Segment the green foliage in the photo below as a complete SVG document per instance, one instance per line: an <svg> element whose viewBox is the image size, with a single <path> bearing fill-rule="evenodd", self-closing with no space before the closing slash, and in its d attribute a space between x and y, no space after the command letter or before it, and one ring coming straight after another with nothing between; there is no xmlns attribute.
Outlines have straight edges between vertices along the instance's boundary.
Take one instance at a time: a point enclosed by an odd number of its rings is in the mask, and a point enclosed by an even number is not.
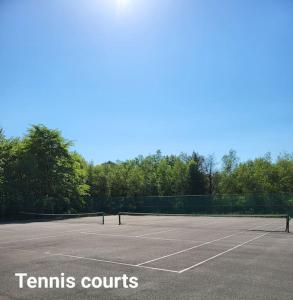
<svg viewBox="0 0 293 300"><path fill-rule="evenodd" d="M62 138L60 132L56 130L51 130L41 125L35 125L30 128L27 135L21 140L7 140L1 147L1 161L4 161L4 181L3 192L5 196L6 206L6 210L13 213L22 210L33 210L51 212L59 212L71 210L80 210L83 205L82 197L86 195L88 187L85 183L87 164L78 154L69 152L70 142Z"/></svg>
<svg viewBox="0 0 293 300"><path fill-rule="evenodd" d="M193 157L193 158L188 164L188 176L189 194L192 195L198 195L205 194L206 187L205 186L205 175L202 169L202 158L200 159L197 157Z"/></svg>
<svg viewBox="0 0 293 300"><path fill-rule="evenodd" d="M218 192L222 194L244 194L251 193L255 194L260 193L274 193L281 192L288 193L293 192L293 162L292 155L286 154L279 157L275 163L273 163L269 154L267 154L263 157L238 164L238 160L233 152L230 151L229 158L225 157L224 162L223 170L219 176L218 188Z"/></svg>
<svg viewBox="0 0 293 300"><path fill-rule="evenodd" d="M221 169L217 171L215 158L211 155L204 157L196 153L165 156L158 150L155 154L144 157L140 156L126 161L109 162L96 165L87 162L78 153L70 151L71 142L63 138L59 130L52 130L42 125L33 125L22 139L16 138L9 139L5 137L4 131L0 128L0 203L1 215L12 215L20 211L57 212L69 212L91 210L97 209L97 198L110 212L115 207L123 208L123 197L132 197L131 203L132 207L140 208L143 202L142 196L176 196L176 203L171 204L174 198L160 198L165 204L166 209L174 212L179 211L184 211L188 208L195 210L206 210L209 204L232 206L246 211L248 207L263 205L283 207L293 204L293 198L284 198L281 193L293 193L293 154L282 154L274 163L269 155L240 163L235 151L231 150L222 160L223 164ZM178 195L203 195L198 203L191 203L190 198ZM219 196L219 194L241 194L247 196L238 196L231 202L231 196ZM149 207L156 205L157 198L148 197ZM264 196L259 197L255 195L276 195L282 196L275 197Z"/></svg>
<svg viewBox="0 0 293 300"><path fill-rule="evenodd" d="M222 171L218 179L218 191L221 193L226 194L230 194L237 193L236 190L237 182L234 174L236 169L238 165L239 160L234 150L230 150L228 154L223 156L222 161Z"/></svg>
<svg viewBox="0 0 293 300"><path fill-rule="evenodd" d="M279 156L275 165L274 166L274 171L276 175L276 179L275 186L276 184L275 190L279 191L288 192L293 192L293 153L291 154L286 154Z"/></svg>

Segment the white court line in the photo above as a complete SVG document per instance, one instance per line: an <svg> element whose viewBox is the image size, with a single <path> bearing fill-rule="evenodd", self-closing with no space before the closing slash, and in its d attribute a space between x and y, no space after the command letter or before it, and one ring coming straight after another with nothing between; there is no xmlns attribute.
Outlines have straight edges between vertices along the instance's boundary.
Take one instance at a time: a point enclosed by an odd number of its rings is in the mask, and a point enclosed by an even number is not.
<svg viewBox="0 0 293 300"><path fill-rule="evenodd" d="M175 271L175 270L152 267L144 266L139 266L132 264L120 262L106 260L100 259L91 258L80 256L70 255L59 253L55 253L45 252L50 256L59 256L73 258L84 260L87 260L101 262L113 264L122 265L126 266L150 269L163 271L168 272L177 273L180 271Z"/></svg>
<svg viewBox="0 0 293 300"><path fill-rule="evenodd" d="M173 238L166 238L142 236L136 236L117 234L110 234L104 233L106 234L101 233L101 234L93 232L79 232L86 235L90 235L107 236L122 237L131 238L135 238L146 239L155 240L172 241L189 242L205 242L201 240L179 239Z"/></svg>
<svg viewBox="0 0 293 300"><path fill-rule="evenodd" d="M66 231L59 235L53 235L39 236L31 238L21 240L17 240L11 241L0 242L0 245L4 244L8 244L12 243L28 241L37 240L47 238L53 238L63 236L63 233L71 233L75 232L85 234L89 234L81 231L83 229L75 229L77 230ZM145 235L139 236L129 236L110 234L104 234L92 233L97 235L114 236L132 237L138 237L136 238L142 237ZM152 234L161 233L162 231L160 232L150 233L148 234ZM176 229L174 229L165 231L164 232L175 230Z"/></svg>
<svg viewBox="0 0 293 300"><path fill-rule="evenodd" d="M167 219L167 221L169 217L162 218L162 217L158 220L151 220L143 222L140 221L139 224L123 224L123 221L122 224L124 226L144 226L148 225L150 226L154 225L151 223L160 223L165 220ZM185 225L186 224L186 220L172 220L173 224L175 221L176 225L181 224ZM216 220L210 221L206 220L207 223L203 223L202 225L209 225L218 222L218 220ZM169 227L171 226L165 225L162 227ZM193 216L189 216L189 218L193 218Z"/></svg>
<svg viewBox="0 0 293 300"><path fill-rule="evenodd" d="M94 235L103 236L108 237L106 236L113 237L117 237L134 238L147 239L154 240L173 241L186 242L190 242L194 243L195 242L199 242L204 243L209 241L207 241L186 239L166 238L156 237L150 237L142 235L138 236L137 235L133 235L113 234L102 233L92 232L86 232L82 231L78 233L89 235ZM271 223L267 223L256 227L251 227L255 229L270 225L271 225ZM231 235L231 236L243 233L250 233L246 231L241 231L239 232ZM179 229L175 229L173 230L177 230Z"/></svg>
<svg viewBox="0 0 293 300"><path fill-rule="evenodd" d="M54 230L62 230L63 227L64 229L64 226L65 222L61 227L59 226L51 225L53 226L48 225L44 225L38 226L38 228L40 227L42 228ZM78 226L91 226L93 225L87 224L78 224ZM70 227L69 226L73 228L76 228L76 226L72 226L72 224L71 224L68 226L65 227ZM83 230L86 228L81 228L79 229L74 229L77 230ZM108 226L110 227L109 224ZM67 222L66 224L68 224ZM98 225L100 225L99 223Z"/></svg>
<svg viewBox="0 0 293 300"><path fill-rule="evenodd" d="M210 241L205 242L201 244L185 249L160 257L144 262L141 263L136 266L141 266L145 264L159 260L172 256L185 252L189 251L193 249L201 247L205 245L213 243L218 241L223 240L236 235L243 233L247 233L247 231L242 231L226 236ZM258 228L266 226L272 224L266 224L261 226L255 227L253 228ZM278 229L281 228L280 226Z"/></svg>
<svg viewBox="0 0 293 300"><path fill-rule="evenodd" d="M1 229L0 229L0 231L6 232L10 232L8 233L14 232L12 231Z"/></svg>
<svg viewBox="0 0 293 300"><path fill-rule="evenodd" d="M17 242L21 242L35 240L46 238L52 238L62 236L62 234L60 235L54 235L40 236L27 239L10 241L0 242L0 245L4 244L8 244ZM66 231L62 233L80 232L78 233L89 234L95 234L99 235L101 234L93 233L87 233L80 231L83 229L74 229L76 230ZM249 230L254 229L260 228L265 226L272 225L269 223L255 227L250 228ZM245 232L247 231L241 231L239 232L231 235L231 236ZM123 236L126 237L143 237L143 235L141 236ZM160 239L158 238L151 238L154 239ZM111 235L114 236L119 236L117 235ZM177 240L180 241L185 241L183 240ZM211 242L207 242L209 243L213 242L212 240ZM173 230L177 230L179 229L175 229ZM200 241L196 241L194 242L198 242ZM110 233L109 236L111 236ZM176 240L178 239L173 239ZM115 224L114 226L116 226Z"/></svg>
<svg viewBox="0 0 293 300"><path fill-rule="evenodd" d="M55 235L56 236L44 236L32 238L27 239L19 240L10 241L0 242L1 246L3 244L8 244L17 242L21 242L35 240L46 238L48 238L59 237Z"/></svg>
<svg viewBox="0 0 293 300"><path fill-rule="evenodd" d="M136 236L137 237L142 237L155 234L163 233L177 230L179 229L168 229L170 230L166 230L157 232L148 233Z"/></svg>
<svg viewBox="0 0 293 300"><path fill-rule="evenodd" d="M33 253L38 253L37 251L33 250L29 249L31 250L23 249L8 247L4 247L0 246L0 249L5 249L19 251Z"/></svg>
<svg viewBox="0 0 293 300"><path fill-rule="evenodd" d="M267 233L257 236L247 241L237 245L225 251L218 253L218 254L211 257L198 263L193 265L189 267L179 271L178 273L180 274L186 271L201 265L220 256L225 254L226 253L230 252L242 246L251 242L267 235L271 233L272 232L267 232ZM277 228L278 229L282 227Z"/></svg>
<svg viewBox="0 0 293 300"><path fill-rule="evenodd" d="M16 240L10 241L0 242L0 245L4 244L8 244L12 243L21 242L27 241L36 240L47 238L61 237L64 236L64 233L67 233L80 232L81 229L77 229L75 230L67 231L63 232L59 235L53 235L39 236L27 239L20 240Z"/></svg>
<svg viewBox="0 0 293 300"><path fill-rule="evenodd" d="M40 227L49 228L54 229L52 228L58 229L56 228L64 227L64 225L72 227L81 226L98 226L103 224L96 222L98 223L87 223L89 224L81 223L72 223L64 222L62 223L50 223L52 224L37 226ZM35 224L38 222L33 223ZM109 224L108 226L110 226Z"/></svg>
<svg viewBox="0 0 293 300"><path fill-rule="evenodd" d="M135 238L139 238L136 236L125 235L117 234L110 234L104 233L88 232L82 232L84 231L80 232L81 234L90 235L106 236L115 237L122 237Z"/></svg>
<svg viewBox="0 0 293 300"><path fill-rule="evenodd" d="M22 242L26 241L37 240L47 238L51 238L63 236L63 234L59 234L61 235L53 235L39 236L31 238L21 240L17 240L11 241L0 242L0 245L4 244L8 244L18 242ZM70 233L75 232L85 234L92 234L104 236L116 236L127 237L135 237L137 238L142 237L145 235L139 236L133 236L121 235L111 234L107 234L89 233L80 231L83 229L75 229L77 230L66 231L62 233ZM153 234L160 233L162 232L158 232L154 233L150 233L148 234ZM174 230L176 229L171 229ZM167 230L170 231L172 230ZM166 232L165 230L164 232Z"/></svg>
<svg viewBox="0 0 293 300"><path fill-rule="evenodd" d="M168 272L175 273L179 273L179 271L168 269L160 268L145 266L139 266L132 264L120 262L106 260L91 258L79 256L70 255L59 253L55 253L45 252L46 256L42 257L43 258L51 256L58 256L74 258L78 259L94 261L107 263L120 265L131 266L129 267L139 268L150 269L155 270ZM7 249L17 251L33 253L39 253L38 251L34 250L29 250L16 248L2 247L0 245L0 249Z"/></svg>
<svg viewBox="0 0 293 300"><path fill-rule="evenodd" d="M141 266L145 264L159 260L165 258L182 253L205 245L218 241L228 238L234 235L233 233L232 235L230 235L216 239L216 240L209 241L198 245L196 245L192 247L179 251L163 256L147 261L139 264L137 264L137 266Z"/></svg>
<svg viewBox="0 0 293 300"><path fill-rule="evenodd" d="M114 264L123 265L132 267L149 269L162 271L175 273L180 274L188 270L215 258L242 246L252 241L260 238L271 233L272 232L268 232L264 234L253 238L248 241L244 242L216 255L205 260L201 262L187 268L179 271L168 269L159 268L140 265L140 264L136 265L125 263L100 259L90 258L79 256L70 255L59 253L55 253L51 254L50 252L46 252L44 253L50 256L58 256L69 257L79 259L94 261L109 263ZM29 252L36 252L38 251L31 250L27 250L17 249L13 248L12 250L24 251ZM218 239L219 240L223 239L228 237L226 237ZM207 243L211 243L215 241L209 241L211 242L207 242ZM284 226L276 228L277 229L281 228ZM179 253L183 251L179 251L178 253ZM0 248L4 248L5 247L0 247ZM232 236L236 234L231 235Z"/></svg>

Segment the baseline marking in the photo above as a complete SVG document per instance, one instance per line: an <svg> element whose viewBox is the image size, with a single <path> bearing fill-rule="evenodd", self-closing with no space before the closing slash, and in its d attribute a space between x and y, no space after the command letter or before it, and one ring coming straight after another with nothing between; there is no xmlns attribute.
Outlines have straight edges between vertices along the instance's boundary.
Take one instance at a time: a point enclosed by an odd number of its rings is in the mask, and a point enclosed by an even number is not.
<svg viewBox="0 0 293 300"><path fill-rule="evenodd" d="M42 239L47 238L51 238L64 236L64 234L63 233L67 233L80 232L81 229L75 229L77 230L66 231L62 233L62 234L58 235L53 235L41 236L25 239L21 240L17 240L11 241L0 242L0 245L4 244L8 244L12 243L28 241Z"/></svg>
<svg viewBox="0 0 293 300"><path fill-rule="evenodd" d="M32 253L30 252L37 253L37 251L33 250L22 249L7 247L1 247L0 245L0 249L6 249L18 251L27 252Z"/></svg>
<svg viewBox="0 0 293 300"><path fill-rule="evenodd" d="M163 233L177 230L179 229L168 229L170 230L166 230L157 232L148 233L136 236L137 237L142 237L155 234Z"/></svg>
<svg viewBox="0 0 293 300"><path fill-rule="evenodd" d="M6 232L10 233L14 231L4 230L5 229L0 229L0 231Z"/></svg>
<svg viewBox="0 0 293 300"><path fill-rule="evenodd" d="M128 266L136 268L141 268L155 270L168 272L175 273L179 273L179 271L168 269L159 268L146 266L139 266L132 264L120 262L106 260L91 258L79 256L63 254L61 253L51 253L48 251L43 253L47 255L39 258L43 258L51 256L59 256L73 258L77 259L94 261L107 263L121 265ZM1 247L0 245L0 249L10 249L16 251L26 252L31 253L39 253L38 251L34 250L30 250L15 248Z"/></svg>
<svg viewBox="0 0 293 300"><path fill-rule="evenodd" d="M101 233L101 234L93 232L79 232L86 235L90 235L107 236L121 237L132 238L148 239L153 240L173 241L188 242L193 242L191 243L198 242L204 242L206 241L198 240L180 239L172 238L163 238L157 237L139 236L124 235L118 234L110 234L104 233L106 234Z"/></svg>
<svg viewBox="0 0 293 300"><path fill-rule="evenodd" d="M172 269L167 269L152 267L144 266L140 266L132 264L120 262L106 260L100 259L91 258L80 256L70 255L59 253L55 253L45 252L50 256L59 256L73 258L77 259L94 261L107 263L121 265L139 268L143 268L157 270L162 271L175 273L179 273L179 271L171 270Z"/></svg>

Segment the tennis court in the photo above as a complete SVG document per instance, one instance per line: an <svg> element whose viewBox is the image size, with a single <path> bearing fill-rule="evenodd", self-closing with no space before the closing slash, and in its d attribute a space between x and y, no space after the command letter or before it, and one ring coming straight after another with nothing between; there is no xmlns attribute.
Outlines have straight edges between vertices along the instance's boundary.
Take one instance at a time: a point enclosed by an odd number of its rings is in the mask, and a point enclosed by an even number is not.
<svg viewBox="0 0 293 300"><path fill-rule="evenodd" d="M192 216L144 215L121 213L120 218L116 215L106 216L104 226L101 215L70 219L46 220L39 222L30 221L19 223L6 223L0 225L0 299L81 299L113 299L117 298L138 299L253 299L292 299L293 291L292 281L293 277L293 234L286 232L287 220L285 216L263 217L241 216ZM17 279L13 274L17 272L23 272L33 276L55 276L62 273L75 277L77 281L84 276L120 276L125 275L138 277L138 288L134 289L119 288L115 289L85 289L78 285L73 289L19 289Z"/></svg>

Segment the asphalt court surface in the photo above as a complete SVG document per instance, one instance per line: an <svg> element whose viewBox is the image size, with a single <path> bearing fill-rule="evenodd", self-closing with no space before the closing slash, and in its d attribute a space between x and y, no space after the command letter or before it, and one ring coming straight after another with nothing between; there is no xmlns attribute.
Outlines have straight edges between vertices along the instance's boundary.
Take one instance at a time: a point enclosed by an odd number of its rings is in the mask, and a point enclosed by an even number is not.
<svg viewBox="0 0 293 300"><path fill-rule="evenodd" d="M171 217L140 216L132 217L122 216L122 225L118 225L118 216L105 216L105 226L91 218L42 222L12 223L0 224L0 299L152 299L293 299L293 233L285 233L285 219L214 217ZM27 273L31 276L57 276L62 273L79 279L85 276L93 277L97 276L104 277L128 275L138 277L138 288L98 289L85 289L78 285L73 289L19 289L17 279L13 274L17 272Z"/></svg>

